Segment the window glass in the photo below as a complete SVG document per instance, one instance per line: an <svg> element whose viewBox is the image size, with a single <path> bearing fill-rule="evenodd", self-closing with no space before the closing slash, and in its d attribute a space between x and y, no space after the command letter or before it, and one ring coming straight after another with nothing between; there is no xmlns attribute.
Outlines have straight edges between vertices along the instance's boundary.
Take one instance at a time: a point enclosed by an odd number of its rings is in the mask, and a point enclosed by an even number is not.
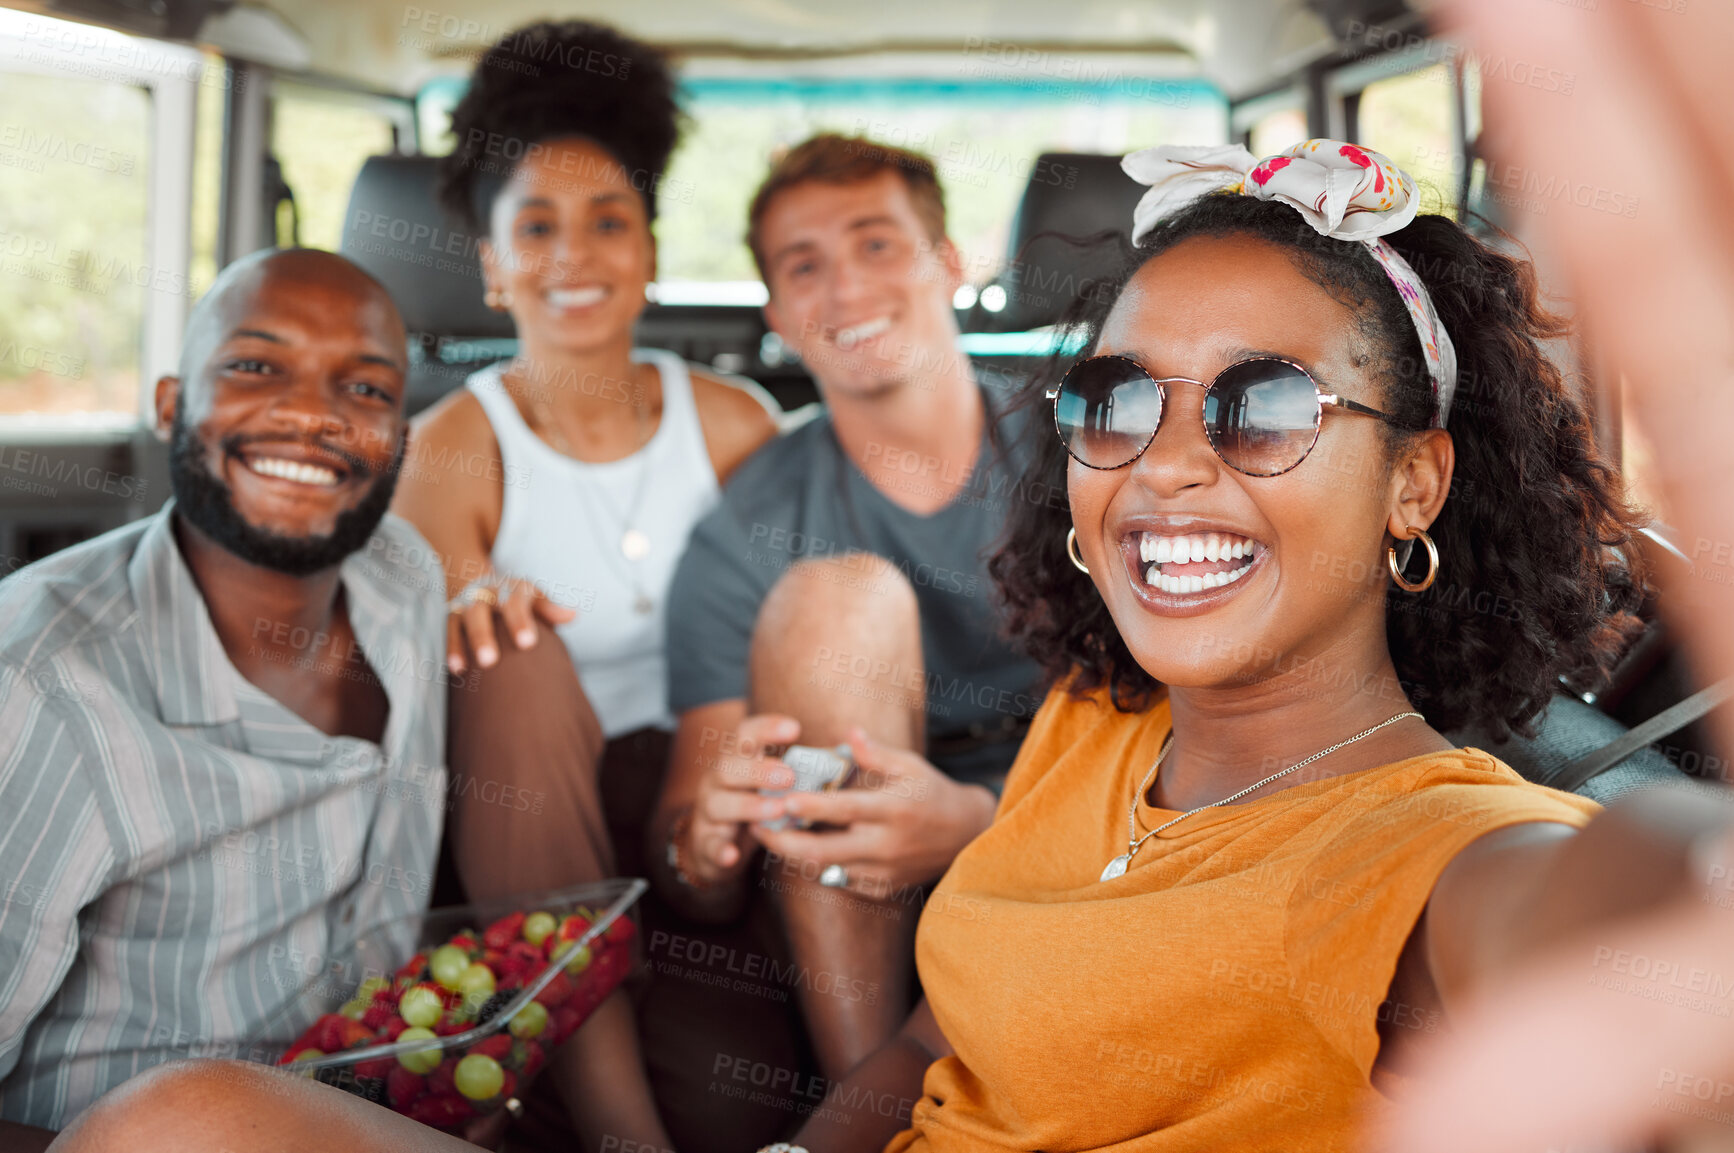
<svg viewBox="0 0 1734 1153"><path fill-rule="evenodd" d="M747 206L775 154L822 130L864 135L934 157L945 194L949 228L967 258L966 279L979 284L989 279L1001 263L1013 218L1037 157L1047 151L1118 153L1157 143L1220 144L1226 139L1226 105L1216 88L1195 80L1154 79L1091 61L1067 59L1059 72L1091 79L1024 78L1017 82L976 79L816 78L777 76L686 76L681 97L689 119L658 196L659 280L669 300L690 289L698 300L758 300L762 291L744 240ZM429 82L417 97L417 113L424 152L450 152L449 115L465 89L463 77L442 77Z"/></svg>
<svg viewBox="0 0 1734 1153"><path fill-rule="evenodd" d="M330 93L279 83L274 90L272 122L272 148L294 197L300 245L336 251L340 244L344 215L354 181L366 159L394 150L392 122L368 107ZM280 220L280 235L287 241L287 218Z"/></svg>
<svg viewBox="0 0 1734 1153"><path fill-rule="evenodd" d="M146 286L151 282L147 246L151 105L147 90L120 82L93 78L0 72L0 417L21 414L113 414L132 419L138 410L140 339Z"/></svg>
<svg viewBox="0 0 1734 1153"><path fill-rule="evenodd" d="M1370 84L1362 92L1359 107L1359 143L1383 153L1414 177L1420 187L1422 211L1457 216L1457 184L1462 162L1457 150L1454 116L1455 89L1451 68L1441 63Z"/></svg>
<svg viewBox="0 0 1734 1153"><path fill-rule="evenodd" d="M966 279L979 285L1002 263L1016 209L1042 152L1119 153L1157 143L1216 144L1226 139L1226 106L1217 90L1202 83L1117 76L1113 82L1097 85L1051 81L1044 85L870 78L848 81L698 78L683 84L690 125L671 164L659 203L660 280L669 281L752 282L758 278L744 240L748 205L774 154L820 131L837 131L923 152L935 160L945 195L949 231L966 256Z"/></svg>
<svg viewBox="0 0 1734 1153"><path fill-rule="evenodd" d="M1256 157L1262 158L1276 154L1308 138L1306 117L1304 109L1295 107L1276 110L1260 118L1250 129L1249 151Z"/></svg>
<svg viewBox="0 0 1734 1153"><path fill-rule="evenodd" d="M215 279L222 178L223 138L227 89L224 84L201 84L197 94L190 232L191 246L188 279L190 297L197 300ZM213 75L221 76L225 67L221 57L207 52L205 64Z"/></svg>

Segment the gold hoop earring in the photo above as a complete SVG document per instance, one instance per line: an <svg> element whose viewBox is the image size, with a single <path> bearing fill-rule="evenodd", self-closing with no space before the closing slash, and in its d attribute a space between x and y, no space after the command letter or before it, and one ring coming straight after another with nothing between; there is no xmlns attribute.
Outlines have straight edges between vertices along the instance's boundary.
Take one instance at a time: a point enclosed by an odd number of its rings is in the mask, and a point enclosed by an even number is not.
<svg viewBox="0 0 1734 1153"><path fill-rule="evenodd" d="M1066 541L1066 550L1071 563L1081 572L1088 574L1089 570L1079 554L1077 544L1075 528L1068 530Z"/></svg>
<svg viewBox="0 0 1734 1153"><path fill-rule="evenodd" d="M1428 553L1429 568L1425 577L1418 583L1409 581L1404 575L1398 561L1394 545L1387 548L1387 565L1393 580L1398 587L1407 592L1416 593L1424 591L1433 585L1438 574L1440 559L1438 550L1428 534L1424 530L1414 529L1412 539L1420 540Z"/></svg>
<svg viewBox="0 0 1734 1153"><path fill-rule="evenodd" d="M511 307L513 300L510 291L489 289L484 293L484 303L490 310L499 311L505 311Z"/></svg>

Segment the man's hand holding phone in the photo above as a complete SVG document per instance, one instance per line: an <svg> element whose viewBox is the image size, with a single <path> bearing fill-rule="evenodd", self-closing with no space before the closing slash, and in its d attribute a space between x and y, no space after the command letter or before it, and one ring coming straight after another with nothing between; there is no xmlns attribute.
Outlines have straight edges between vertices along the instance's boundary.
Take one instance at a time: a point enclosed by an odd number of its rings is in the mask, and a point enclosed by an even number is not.
<svg viewBox="0 0 1734 1153"><path fill-rule="evenodd" d="M917 753L872 741L859 728L852 730L848 744L856 770L847 787L830 791L792 792L779 799L791 825L780 828L755 827L752 834L773 853L824 868L835 864L846 870L847 888L870 897L887 897L896 891L931 882L941 876L961 849L991 823L997 800L986 787L956 783ZM820 829L801 829L796 823L820 824Z"/></svg>
<svg viewBox="0 0 1734 1153"><path fill-rule="evenodd" d="M732 879L744 871L756 844L753 826L786 818L785 798L762 795L761 791L787 790L796 784L796 774L766 750L785 748L800 736L800 723L793 718L772 713L746 717L722 747L700 781L681 848L681 867L691 881L698 886L714 885Z"/></svg>

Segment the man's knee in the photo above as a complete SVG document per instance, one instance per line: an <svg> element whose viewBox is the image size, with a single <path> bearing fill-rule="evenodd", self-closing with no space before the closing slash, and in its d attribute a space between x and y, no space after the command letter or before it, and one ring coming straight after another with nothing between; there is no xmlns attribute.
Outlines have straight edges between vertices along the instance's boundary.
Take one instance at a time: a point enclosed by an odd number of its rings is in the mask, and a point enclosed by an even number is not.
<svg viewBox="0 0 1734 1153"><path fill-rule="evenodd" d="M285 1076L239 1062L191 1060L172 1062L153 1068L104 1095L63 1132L55 1147L79 1153L110 1150L140 1153L161 1150L241 1148L227 1139L242 1140L249 1121L269 1112L284 1089Z"/></svg>
<svg viewBox="0 0 1734 1153"><path fill-rule="evenodd" d="M804 639L817 640L834 634L832 630L869 630L878 637L893 637L899 629L919 629L919 609L913 586L895 564L872 553L852 552L841 557L803 559L789 568L777 581L763 603L754 637L755 644L792 638L789 634L797 628Z"/></svg>

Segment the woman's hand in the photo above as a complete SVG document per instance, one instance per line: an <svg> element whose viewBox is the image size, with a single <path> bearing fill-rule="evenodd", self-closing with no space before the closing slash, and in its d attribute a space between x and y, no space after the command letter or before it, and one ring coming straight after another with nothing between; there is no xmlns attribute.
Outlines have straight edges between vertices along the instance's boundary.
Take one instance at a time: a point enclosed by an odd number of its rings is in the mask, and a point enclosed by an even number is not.
<svg viewBox="0 0 1734 1153"><path fill-rule="evenodd" d="M458 675L467 670L472 652L476 666L485 670L498 662L500 654L494 618L497 612L517 649L531 649L537 642L537 620L552 627L573 620L578 612L549 599L529 581L519 578L494 575L471 583L452 601L448 615L448 668Z"/></svg>
<svg viewBox="0 0 1734 1153"><path fill-rule="evenodd" d="M1570 93L1521 84L1514 67L1506 78L1482 78L1493 160L1510 172L1566 189L1538 220L1612 383L1623 377L1633 416L1656 448L1652 475L1702 571L1662 594L1663 611L1690 610L1678 622L1704 684L1734 673L1734 589L1716 552L1734 538L1728 493L1734 465L1726 443L1734 418L1734 232L1726 204L1734 179L1734 74L1726 50L1734 36L1734 5L1702 0L1584 5L1502 0L1452 0L1483 59L1524 63L1526 74L1572 78ZM1371 1146L1400 1153L1605 1148L1666 1134L1678 1149L1734 1149L1734 1000L1734 889L1726 888L1734 843L1725 839L1695 878L1696 891L1578 932L1504 981L1458 1022L1386 1137ZM1710 719L1725 744L1734 740L1734 711ZM1615 193L1630 211L1606 211Z"/></svg>
<svg viewBox="0 0 1734 1153"><path fill-rule="evenodd" d="M820 867L837 864L846 869L849 889L877 899L930 882L942 875L960 850L991 824L997 801L984 786L960 784L945 775L918 753L873 742L859 729L854 729L849 741L858 769L858 778L850 787L827 793L793 793L782 799L789 816L842 828L816 832L793 829L757 831L756 836L770 851Z"/></svg>

